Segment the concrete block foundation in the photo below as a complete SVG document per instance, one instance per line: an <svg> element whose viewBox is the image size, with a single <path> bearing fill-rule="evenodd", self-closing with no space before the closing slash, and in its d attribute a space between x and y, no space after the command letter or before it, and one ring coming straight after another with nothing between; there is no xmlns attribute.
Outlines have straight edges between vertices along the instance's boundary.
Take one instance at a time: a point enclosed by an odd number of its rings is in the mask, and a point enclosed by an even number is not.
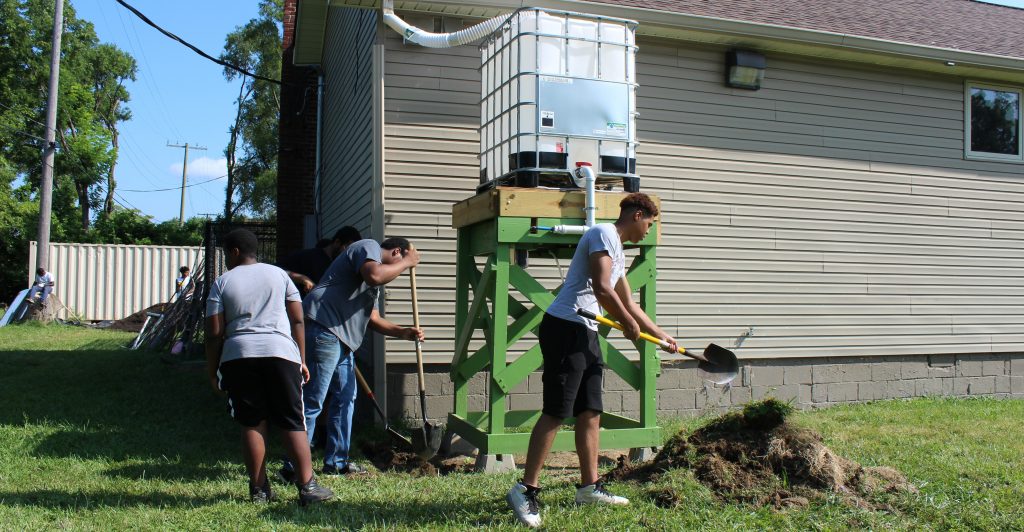
<svg viewBox="0 0 1024 532"><path fill-rule="evenodd" d="M741 374L729 389L703 385L695 364L685 363L664 368L658 379L657 403L659 416L691 416L724 411L746 402L770 396L789 401L803 409L877 400L931 396L971 397L977 396L1024 398L1024 353L858 357L831 357L742 361ZM393 365L388 367L388 407L390 418L414 421L420 417L414 365ZM453 408L453 389L446 366L427 366L428 417L433 421L445 421ZM639 415L639 397L618 376L608 372L605 381L605 405L608 412L631 416ZM542 401L542 385L539 372L535 372L507 398L507 407L515 409L539 409ZM487 408L488 374L475 375L468 384L470 409L478 411Z"/></svg>

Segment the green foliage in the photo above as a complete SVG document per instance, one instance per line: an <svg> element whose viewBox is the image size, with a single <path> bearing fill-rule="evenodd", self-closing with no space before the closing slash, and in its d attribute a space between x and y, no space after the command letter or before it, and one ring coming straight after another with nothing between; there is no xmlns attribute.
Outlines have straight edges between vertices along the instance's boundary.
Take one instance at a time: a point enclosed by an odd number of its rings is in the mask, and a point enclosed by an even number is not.
<svg viewBox="0 0 1024 532"><path fill-rule="evenodd" d="M276 210L278 127L280 108L280 86L255 79L225 67L224 76L229 81L242 78L236 103L236 120L229 128L230 141L224 152L228 162L227 198L225 204L224 218L230 220L240 214L247 213L259 218L265 218ZM261 76L276 79L280 76L281 63L283 0L261 0L259 15L227 36L221 59Z"/></svg>

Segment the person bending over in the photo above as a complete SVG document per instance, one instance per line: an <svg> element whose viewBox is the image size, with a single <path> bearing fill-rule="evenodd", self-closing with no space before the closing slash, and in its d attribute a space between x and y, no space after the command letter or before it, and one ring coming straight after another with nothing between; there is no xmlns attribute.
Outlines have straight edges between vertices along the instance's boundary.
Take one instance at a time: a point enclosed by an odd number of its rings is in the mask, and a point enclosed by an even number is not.
<svg viewBox="0 0 1024 532"><path fill-rule="evenodd" d="M597 323L577 315L577 309L584 309L599 315L602 307L622 324L627 338L634 341L645 331L668 342L667 351L675 352L675 340L652 322L632 299L631 289L625 276L624 242L639 242L647 235L659 210L647 195L633 192L621 201L619 218L613 223L596 224L582 235L571 262L562 289L546 311L539 328L539 341L544 362L542 415L531 432L524 478L508 491L506 499L518 520L527 527L541 526L538 496L540 491L539 476L554 439L564 419L575 415L575 442L580 464L581 484L574 495L577 504L603 504L624 505L630 502L625 498L611 494L598 480L599 423L602 410L602 385L604 364L598 341Z"/></svg>
<svg viewBox="0 0 1024 532"><path fill-rule="evenodd" d="M323 475L345 475L364 471L359 465L350 461L351 428L356 390L353 353L362 343L368 328L385 335L413 341L424 337L421 329L396 325L380 316L376 307L381 287L395 279L403 272L419 263L419 254L405 238L390 238L381 243L368 238L351 244L330 266L319 283L302 301L306 316L305 335L311 346L309 357L310 380L304 392L305 419L308 433L312 435L321 414L325 399L330 391L331 399L327 415ZM293 478L294 469L287 461L278 474L283 479Z"/></svg>

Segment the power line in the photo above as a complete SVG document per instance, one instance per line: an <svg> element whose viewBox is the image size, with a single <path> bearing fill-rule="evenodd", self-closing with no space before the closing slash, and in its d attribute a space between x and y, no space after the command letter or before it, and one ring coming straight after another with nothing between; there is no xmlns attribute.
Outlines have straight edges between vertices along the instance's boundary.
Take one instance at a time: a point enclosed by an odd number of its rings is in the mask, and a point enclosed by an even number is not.
<svg viewBox="0 0 1024 532"><path fill-rule="evenodd" d="M118 189L124 192L130 192L141 193L152 192L175 191L180 191L181 187L179 186L166 188L145 190L131 189ZM227 177L227 174L207 180L186 185L185 188L190 188L196 186L206 184Z"/></svg>
<svg viewBox="0 0 1024 532"><path fill-rule="evenodd" d="M151 26L170 38L179 42L201 56L215 63L238 72L257 79L281 85L283 84L280 80L265 77L248 71L242 68L212 56L174 34L162 28L136 9L123 0L116 0L117 2L130 11L147 24Z"/></svg>
<svg viewBox="0 0 1024 532"><path fill-rule="evenodd" d="M157 108L153 114L160 120L164 122L169 130L180 136L180 132L175 127L163 99L162 93L159 92L158 83L152 82L146 69L140 64L138 71L138 78L142 80L142 86L148 91L150 96L157 104ZM136 60L141 57L143 62L148 66L149 62L145 54L145 50L133 25L132 26L132 32L129 32L125 17L118 9L116 15L122 27L125 36L126 42L131 49ZM132 36L133 32L135 35L134 42ZM130 21L134 19L128 18Z"/></svg>

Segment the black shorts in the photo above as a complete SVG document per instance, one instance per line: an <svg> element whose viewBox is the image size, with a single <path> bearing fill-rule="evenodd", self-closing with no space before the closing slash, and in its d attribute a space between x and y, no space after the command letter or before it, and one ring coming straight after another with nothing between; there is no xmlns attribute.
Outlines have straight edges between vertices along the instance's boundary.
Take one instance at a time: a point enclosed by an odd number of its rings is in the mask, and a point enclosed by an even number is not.
<svg viewBox="0 0 1024 532"><path fill-rule="evenodd" d="M218 371L218 383L220 388L228 394L228 409L232 417L245 427L257 427L263 420L286 431L306 431L303 409L302 378L299 364L277 357L262 357L232 360L221 364Z"/></svg>
<svg viewBox="0 0 1024 532"><path fill-rule="evenodd" d="M545 314L539 329L539 340L544 362L543 381L543 413L562 419L588 411L603 412L602 396L603 362L598 342L598 334L581 323L569 321Z"/></svg>

